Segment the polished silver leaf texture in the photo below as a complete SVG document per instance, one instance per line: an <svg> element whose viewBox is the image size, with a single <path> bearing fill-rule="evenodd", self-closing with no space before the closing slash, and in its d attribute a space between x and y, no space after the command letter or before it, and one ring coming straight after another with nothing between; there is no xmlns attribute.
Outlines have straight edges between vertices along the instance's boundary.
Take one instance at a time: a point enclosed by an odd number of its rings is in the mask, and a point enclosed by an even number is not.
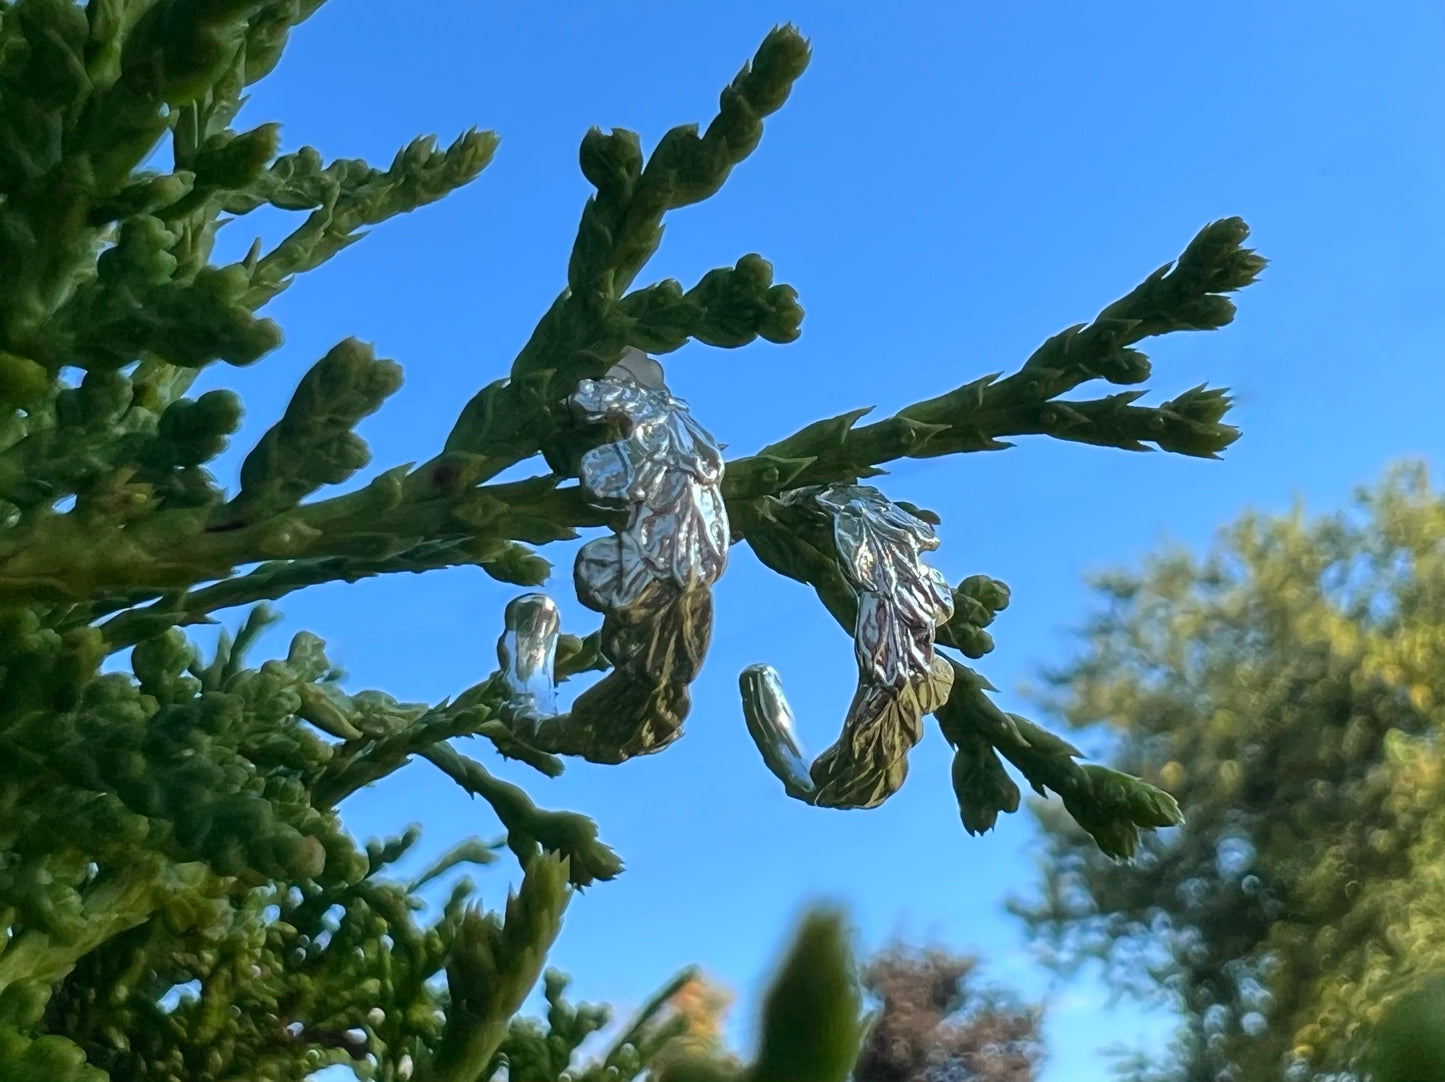
<svg viewBox="0 0 1445 1082"><path fill-rule="evenodd" d="M560 631L560 619L555 602L546 594L530 593L512 600L504 611L504 632L499 639L497 649L505 693L504 714L516 730L532 731L541 720L556 715L555 654Z"/></svg>
<svg viewBox="0 0 1445 1082"><path fill-rule="evenodd" d="M711 584L723 573L729 543L729 524L719 484L725 469L719 445L690 415L685 402L672 396L664 383L660 364L637 350L627 350L603 379L580 381L568 404L582 422L610 424L619 438L587 451L581 458L578 473L583 490L600 506L626 511L626 521L615 534L583 544L573 570L579 601L605 615L598 644L612 671L577 697L569 713L555 714L555 699L544 695L543 683L551 684L552 667L543 661L542 629L547 623L541 601L519 610L502 639L509 655L502 660L513 729L538 749L609 764L660 750L677 737L690 705L689 686L699 673L711 633ZM552 715L540 707L552 702Z"/></svg>
<svg viewBox="0 0 1445 1082"><path fill-rule="evenodd" d="M746 667L739 678L746 723L770 770L781 779L790 795L806 800L814 789L806 759L798 745L793 714L782 690L779 675L770 665L757 664Z"/></svg>
<svg viewBox="0 0 1445 1082"><path fill-rule="evenodd" d="M952 593L942 574L922 561L922 554L939 546L932 527L869 487L836 485L799 489L784 495L783 502L827 516L841 572L856 594L854 649L860 680L838 741L813 761L805 783L798 775L802 758L792 731L792 717L775 670L765 665L747 669L740 683L747 726L770 769L782 780L789 794L824 807L870 807L879 804L900 786L906 771L906 754L921 737L923 717L945 703L952 683L952 668L934 653L935 631L953 615Z"/></svg>
<svg viewBox="0 0 1445 1082"><path fill-rule="evenodd" d="M922 553L937 549L939 542L932 526L887 499L872 487L837 485L799 490L784 498L793 502L808 500L831 513L834 539L842 571L858 595L858 615L854 633L855 651L860 670L871 684L900 689L916 677L927 674L932 666L935 630L953 615L952 592L942 574L921 560Z"/></svg>
<svg viewBox="0 0 1445 1082"><path fill-rule="evenodd" d="M622 439L589 450L582 459L578 476L584 489L602 505L626 507L629 520L618 534L586 543L579 553L574 574L580 600L598 611L640 616L673 590L712 585L725 568L729 538L727 513L720 488L724 466L721 450L708 432L693 419L685 402L672 396L661 382L660 367L639 351L629 350L602 380L582 380L570 400L575 413L584 421L613 423L622 429Z"/></svg>

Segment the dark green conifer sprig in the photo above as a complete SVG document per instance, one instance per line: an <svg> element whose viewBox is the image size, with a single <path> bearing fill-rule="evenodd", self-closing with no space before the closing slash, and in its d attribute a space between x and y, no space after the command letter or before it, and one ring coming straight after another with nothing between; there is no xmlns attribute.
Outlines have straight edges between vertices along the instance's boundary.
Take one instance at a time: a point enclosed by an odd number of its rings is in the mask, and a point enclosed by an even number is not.
<svg viewBox="0 0 1445 1082"><path fill-rule="evenodd" d="M549 812L538 809L520 788L495 778L474 760L464 757L447 744L435 743L424 752L425 757L470 793L488 800L507 829L507 843L524 863L531 860L536 850L566 854L571 862L570 877L575 886L584 887L599 879L610 880L622 871L622 865L612 850L598 841L596 825L589 819L576 813Z"/></svg>
<svg viewBox="0 0 1445 1082"><path fill-rule="evenodd" d="M468 907L454 937L447 975L449 994L447 1020L434 1055L418 1064L418 1082L441 1082L479 1078L506 1037L510 1021L541 974L547 951L560 930L563 911L569 898L567 861L545 853L529 859L519 892L508 898L503 918Z"/></svg>
<svg viewBox="0 0 1445 1082"><path fill-rule="evenodd" d="M401 369L393 362L376 360L367 347L352 338L338 345L308 371L294 393L282 419L265 434L241 466L241 490L222 513L225 519L241 522L290 509L320 487L342 483L367 464L370 457L365 444L351 431L361 419L376 411L401 384Z"/></svg>
<svg viewBox="0 0 1445 1082"><path fill-rule="evenodd" d="M1248 229L1238 218L1213 222L1198 233L1175 263L1165 265L1086 325L1076 325L1048 339L1012 377L989 375L876 423L857 428L866 408L817 422L747 458L730 463L724 484L735 538L746 540L766 567L813 586L828 612L847 630L856 622L856 597L841 569L829 531L773 495L806 484L856 481L883 473L880 464L894 459L1007 448L1002 436L1034 434L1137 451L1157 448L1198 457L1215 457L1239 436L1238 430L1220 422L1231 402L1225 392L1198 386L1155 408L1132 405L1145 392L1131 391L1092 400L1059 400L1059 396L1092 379L1136 385L1151 375L1150 361L1132 346L1145 338L1174 331L1217 329L1233 320L1234 303L1224 295L1252 283L1266 262L1243 245ZM1040 794L1052 790L1107 854L1127 859L1136 849L1139 830L1181 823L1179 808L1167 795L1133 777L1076 762L1080 752L1030 723L1003 715L987 698L981 676L955 663L955 689L947 706L936 714L955 751L953 779L964 824L971 834L991 829L999 813L1017 811L1020 793L998 757L1008 760ZM954 591L954 617L937 633L937 642L976 659L994 648L986 628L1009 600L1005 584L975 575ZM910 508L935 524L936 516Z"/></svg>
<svg viewBox="0 0 1445 1082"><path fill-rule="evenodd" d="M1238 429L1220 423L1230 403L1226 392L1197 387L1155 408L1132 405L1145 392L1131 391L1092 400L1056 400L1079 385L1097 379L1117 384L1140 384L1152 374L1149 359L1131 346L1146 338L1175 331L1218 329L1234 319L1234 303L1223 295L1251 284L1266 261L1242 245L1249 231L1239 218L1213 222L1196 235L1176 262L1160 268L1126 296L1106 307L1092 323L1073 326L1045 341L1013 376L989 375L867 426L855 427L867 408L815 423L745 459L730 463L726 489L730 496L759 495L758 470L771 467L771 492L799 485L857 480L879 474L879 465L898 458L924 458L956 453L1007 448L1004 436L1039 435L1130 450L1147 450L1150 442L1164 450L1200 457L1214 457L1239 437Z"/></svg>
<svg viewBox="0 0 1445 1082"><path fill-rule="evenodd" d="M955 750L953 782L965 828L973 835L992 829L1000 812L1012 813L1018 810L1020 793L1000 761L1000 755L1018 770L1040 796L1056 793L1073 819L1092 837L1104 853L1118 859L1130 859L1137 850L1140 829L1153 829L1180 825L1184 820L1178 804L1166 793L1136 777L1098 765L1077 763L1082 753L1066 741L1018 715L1003 712L986 696L992 685L970 668L954 662L955 681L949 700L936 714L941 730Z"/></svg>
<svg viewBox="0 0 1445 1082"><path fill-rule="evenodd" d="M973 835L992 829L999 814L1018 811L1020 794L999 758L1006 759L1039 794L1057 793L1070 813L1110 856L1131 858L1137 846L1138 830L1179 825L1183 820L1178 806L1167 794L1132 776L1075 761L1083 756L1076 748L1026 719L1001 711L986 694L995 689L978 672L953 661L954 683L948 701L935 713L941 730L955 750L952 778L965 828ZM857 620L856 597L837 565L826 531L778 500L768 499L762 517L748 523L746 537L761 561L773 570L813 586L827 611L848 631ZM994 641L984 629L1009 602L1009 588L985 575L967 577L953 592L955 615L938 633L937 643L976 658L992 650Z"/></svg>
<svg viewBox="0 0 1445 1082"><path fill-rule="evenodd" d="M627 294L627 289L660 243L665 212L708 198L760 141L763 118L781 107L809 60L808 46L792 27L779 27L766 37L753 60L721 95L719 113L700 137L694 124L670 129L645 162L635 133L618 129L606 135L594 128L582 141L581 168L598 193L586 203L568 267L568 282L512 365L510 378L485 387L464 408L446 443L445 451L479 456L478 481L542 450L559 471L569 473L584 446L558 432L558 407L580 378L598 378L625 345L668 353L692 338L729 348L744 345L760 336L779 343L796 339L802 315L791 287L772 284L772 265L757 255L744 256L735 267L712 270L690 291L670 279Z"/></svg>
<svg viewBox="0 0 1445 1082"><path fill-rule="evenodd" d="M360 160L340 160L323 167L319 155L309 147L277 160L255 185L230 188L238 194L221 206L224 211L243 214L265 202L285 210L312 210L306 221L268 253L253 252L245 262L251 272L249 302L257 306L283 290L297 274L313 269L365 235L363 229L437 200L476 178L491 160L498 143L495 133L472 130L464 133L443 151L437 151L435 137L419 137L398 153L388 170L377 170Z"/></svg>
<svg viewBox="0 0 1445 1082"><path fill-rule="evenodd" d="M559 971L549 969L543 976L544 996L548 1006L545 1026L535 1019L514 1018L506 1036L484 1077L493 1077L505 1066L510 1077L544 1079L549 1080L559 1078L571 1067L580 1047L610 1022L611 1012L604 1006L570 1003L563 997L569 980ZM629 1080L634 1076L624 1075L619 1078Z"/></svg>
<svg viewBox="0 0 1445 1082"><path fill-rule="evenodd" d="M937 633L937 643L955 648L969 658L979 658L993 649L993 639L985 629L993 622L997 613L1008 607L1010 592L1006 584L983 575L974 575L963 580L953 592L954 615Z"/></svg>
<svg viewBox="0 0 1445 1082"><path fill-rule="evenodd" d="M531 746L503 724L495 674L437 705L402 703L380 692L345 692L318 638L299 633L284 656L251 668L245 654L273 617L261 606L205 660L181 630L310 585L470 565L508 583L539 584L551 569L534 547L617 522L571 483L580 456L610 434L574 423L564 403L580 379L602 375L627 345L665 354L692 340L723 347L797 338L802 309L761 256L732 253L689 288L671 280L635 286L669 212L711 196L752 149L808 62L808 45L792 27L776 28L725 91L707 128L675 127L645 157L635 134L588 132L579 163L597 192L585 205L562 291L509 370L467 403L445 443L341 496L329 490L368 464L354 427L397 387L398 369L348 338L304 375L283 417L257 440L231 492L206 470L240 426L240 400L225 390L187 397L206 365L255 363L281 342L263 304L376 226L476 179L497 146L493 134L469 130L443 150L428 138L409 143L386 169L282 146L276 124L235 127L245 88L274 67L290 30L319 9L317 0L0 0L0 1022L0 1067L49 1079L282 1082L336 1062L383 1081L468 1082L523 1047L511 1017L537 977L569 893L622 870L588 818L542 808L460 747L474 738L550 777L576 745ZM729 467L725 494L736 531L779 571L810 583L845 625L857 615L826 538L789 528L781 493L802 484L871 477L887 460L997 447L1006 436L1037 432L1080 441L1212 455L1232 440L1223 393L1198 389L1151 410L1124 396L1072 403L1057 398L1088 378L1135 384L1148 373L1134 342L1169 330L1221 326L1233 310L1222 294L1247 284L1260 267L1235 220L1210 226L1181 257L1094 321L1051 339L1016 377L985 379L862 428L856 414L818 424ZM960 753L954 774L970 830L1018 801L999 759L1056 793L1110 852L1127 852L1132 829L1167 818L1164 797L1076 761L1073 749L989 703L980 678L959 666L959 683L976 682L941 721ZM491 806L525 875L504 916L482 914L463 880L427 922L421 895L496 848L467 841L418 876L389 877L416 835L360 847L341 826L337 805L419 758ZM770 1001L757 1064L677 1063L674 1078L843 1079L856 1049L857 1006L840 922L811 917ZM955 590L955 616L937 640L973 658L992 647L986 628L1009 598L1003 585L976 575ZM221 267L210 262L218 227L263 206L306 215L277 245ZM650 1013L597 1067L596 1082L650 1070L671 1024ZM610 644L598 632L558 644L558 676L606 668ZM589 756L672 739L618 725ZM617 680L577 700L600 715L632 709ZM580 1038L593 1015L568 1015L551 989L555 1034ZM174 168L161 174L143 164L168 139ZM498 472L530 459L537 476L499 484Z"/></svg>

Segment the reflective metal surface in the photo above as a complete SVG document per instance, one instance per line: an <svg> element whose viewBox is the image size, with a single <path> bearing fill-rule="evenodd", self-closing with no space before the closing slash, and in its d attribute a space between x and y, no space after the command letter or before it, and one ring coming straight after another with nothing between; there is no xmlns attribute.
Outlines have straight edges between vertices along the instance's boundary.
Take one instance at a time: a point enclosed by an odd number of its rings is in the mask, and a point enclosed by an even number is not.
<svg viewBox="0 0 1445 1082"><path fill-rule="evenodd" d="M586 491L602 505L626 507L630 517L620 534L590 542L579 551L574 574L580 599L595 610L639 616L659 602L655 590L662 583L678 589L714 583L725 568L729 536L727 515L720 488L724 464L718 444L691 416L685 402L672 396L660 380L660 365L637 351L629 351L603 380L582 380L569 401L581 420L617 424L623 431L621 439L592 449L583 456L578 477ZM642 382L657 378L658 387Z"/></svg>
<svg viewBox="0 0 1445 1082"><path fill-rule="evenodd" d="M637 383L643 387L666 390L664 370L660 362L638 349L628 346L609 371L609 375L627 374Z"/></svg>
<svg viewBox="0 0 1445 1082"><path fill-rule="evenodd" d="M625 523L615 534L582 545L573 568L578 600L604 615L599 646L612 671L578 696L568 714L556 715L555 695L549 697L556 638L555 607L540 594L518 600L515 624L511 609L500 648L514 731L540 750L611 764L659 750L677 738L689 707L689 686L700 670L712 630L710 588L725 568L730 529L720 487L724 466L720 446L667 389L659 363L637 350L627 350L603 379L580 381L568 404L581 421L611 425L619 437L585 452L577 470L582 488L598 506L626 511Z"/></svg>
<svg viewBox="0 0 1445 1082"><path fill-rule="evenodd" d="M922 554L939 546L932 526L887 499L871 487L835 485L798 489L782 497L784 503L823 514L829 520L840 571L855 591L857 609L853 642L859 682L838 741L812 762L806 785L798 779L802 757L792 730L792 715L776 672L764 665L745 670L741 682L747 725L768 766L791 794L810 803L838 807L870 807L882 802L902 784L908 750L920 739L922 718L945 702L952 683L952 669L933 653L936 629L953 615L952 593L942 574L922 561Z"/></svg>
<svg viewBox="0 0 1445 1082"><path fill-rule="evenodd" d="M793 714L784 694L778 673L770 665L758 664L744 668L739 679L745 719L749 732L760 750L769 769L782 780L790 795L806 800L814 790L807 762L797 743Z"/></svg>
<svg viewBox="0 0 1445 1082"><path fill-rule="evenodd" d="M841 569L858 594L858 615L855 630L855 653L862 673L873 683L898 689L906 685L910 678L927 673L932 663L934 634L953 614L952 592L940 572L921 561L922 553L937 549L939 542L932 526L888 500L882 493L872 487L843 485L798 490L784 498L792 501L809 500L830 513Z"/></svg>
<svg viewBox="0 0 1445 1082"><path fill-rule="evenodd" d="M534 730L539 721L556 714L555 656L560 630L560 619L556 605L547 594L531 593L514 599L507 605L504 615L504 631L498 641L497 652L506 694L503 711L514 728L524 731Z"/></svg>

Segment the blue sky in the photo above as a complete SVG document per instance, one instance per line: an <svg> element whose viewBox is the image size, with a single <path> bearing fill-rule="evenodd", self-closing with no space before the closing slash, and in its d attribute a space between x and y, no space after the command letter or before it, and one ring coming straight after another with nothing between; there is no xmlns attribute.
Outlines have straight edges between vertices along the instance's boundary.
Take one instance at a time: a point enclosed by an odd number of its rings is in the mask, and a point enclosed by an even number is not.
<svg viewBox="0 0 1445 1082"><path fill-rule="evenodd" d="M1069 632L1087 613L1086 572L1135 560L1166 537L1197 546L1245 508L1331 508L1402 455L1438 461L1444 448L1445 10L1439 3L891 3L482 3L337 1L297 32L279 70L255 88L242 122L283 121L284 146L383 163L416 133L495 128L501 149L479 181L440 204L387 224L272 303L287 345L252 370L208 372L201 386L236 386L248 404L247 427L220 472L231 482L241 453L277 417L301 372L339 338L355 334L405 366L407 384L363 429L378 469L431 456L465 398L502 373L560 287L586 185L576 166L576 144L589 125L633 128L648 148L670 125L711 119L718 94L774 22L794 21L813 42L813 64L755 152L714 199L676 214L643 282L671 276L686 283L757 250L798 290L808 314L798 343L725 352L692 345L668 359L668 380L718 438L742 455L814 419L870 403L887 412L991 371L1012 370L1048 335L1092 315L1175 254L1207 220L1241 214L1271 265L1228 330L1156 343L1155 401L1202 382L1234 388L1243 439L1218 463L1030 440L1002 454L903 465L882 487L943 514L938 564L952 580L981 571L1010 583L1015 601L994 627L998 650L981 664L1011 709L1027 709L1018 682L1076 648ZM735 1038L750 1039L753 996L802 902L819 896L846 900L867 946L898 932L982 952L994 977L1042 996L1048 975L1033 966L1000 902L1034 884L1038 839L1025 815L976 840L961 831L948 779L948 749L935 731L914 751L908 785L881 810L843 814L788 801L748 741L736 696L737 670L759 660L779 668L812 751L831 741L853 690L849 643L803 586L772 577L741 547L717 590L715 638L684 739L660 755L609 769L574 763L556 782L501 764L543 804L592 814L629 869L575 901L554 956L585 997L633 1005L679 966L695 960L740 992ZM501 605L514 593L473 569L318 589L286 600L271 652L302 627L322 635L355 690L373 686L414 701L453 695L493 669ZM344 807L349 826L363 836L424 824L419 860L496 823L425 764L416 764ZM1048 1082L1093 1082L1109 1075L1095 1049L1114 1040L1158 1039L1165 1022L1106 1002L1096 985L1077 983L1053 997ZM260 213L228 227L217 258L239 257L256 231L276 238L286 216ZM509 871L480 873L483 900L501 902ZM567 629L585 633L594 620L574 603L563 605ZM567 592L571 551L557 552L559 593Z"/></svg>

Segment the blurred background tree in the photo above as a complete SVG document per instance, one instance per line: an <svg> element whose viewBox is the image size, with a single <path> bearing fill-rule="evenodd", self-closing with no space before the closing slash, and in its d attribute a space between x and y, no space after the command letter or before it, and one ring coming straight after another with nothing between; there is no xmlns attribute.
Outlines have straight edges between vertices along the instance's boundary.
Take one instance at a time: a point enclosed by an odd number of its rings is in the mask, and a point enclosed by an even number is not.
<svg viewBox="0 0 1445 1082"><path fill-rule="evenodd" d="M1445 499L1430 490L1424 465L1401 465L1339 514L1245 516L1222 532L1216 547L1201 560L1176 550L1154 555L1141 570L1098 577L1099 608L1087 625L1083 655L1049 677L1048 709L1072 728L1107 733L1115 763L1177 793L1189 816L1178 830L1145 837L1133 865L1109 863L1053 804L1035 808L1048 837L1040 892L1016 908L1054 964L1066 972L1097 959L1116 990L1175 1005L1183 1018L1172 1064L1124 1063L1132 1077L1199 1080L1324 1077L1359 1068L1372 1024L1395 998L1445 969L1445 765L1441 745L1445 700Z"/></svg>
<svg viewBox="0 0 1445 1082"><path fill-rule="evenodd" d="M977 958L935 946L922 947L895 941L869 958L860 968L862 992L871 1008L860 1052L849 1076L850 1082L1035 1082L1043 1057L1042 1008L1024 1003L1009 990L979 982ZM652 1035L638 1042L658 1064L690 1059L725 1077L738 1070L738 1061L722 1040L724 1015L731 996L692 968L682 974L640 1013ZM590 1080L605 1056L572 1077ZM533 1082L532 1074L518 1074L514 1067L511 1079ZM552 1082L554 1075L538 1074L534 1082ZM626 1032L634 1035L642 1031L635 1022Z"/></svg>
<svg viewBox="0 0 1445 1082"><path fill-rule="evenodd" d="M853 1076L853 1082L1034 1082L1043 1056L1041 1009L1023 1004L1007 990L979 984L976 958L935 947L921 948L895 942L868 960L862 969L863 987L878 1003Z"/></svg>

